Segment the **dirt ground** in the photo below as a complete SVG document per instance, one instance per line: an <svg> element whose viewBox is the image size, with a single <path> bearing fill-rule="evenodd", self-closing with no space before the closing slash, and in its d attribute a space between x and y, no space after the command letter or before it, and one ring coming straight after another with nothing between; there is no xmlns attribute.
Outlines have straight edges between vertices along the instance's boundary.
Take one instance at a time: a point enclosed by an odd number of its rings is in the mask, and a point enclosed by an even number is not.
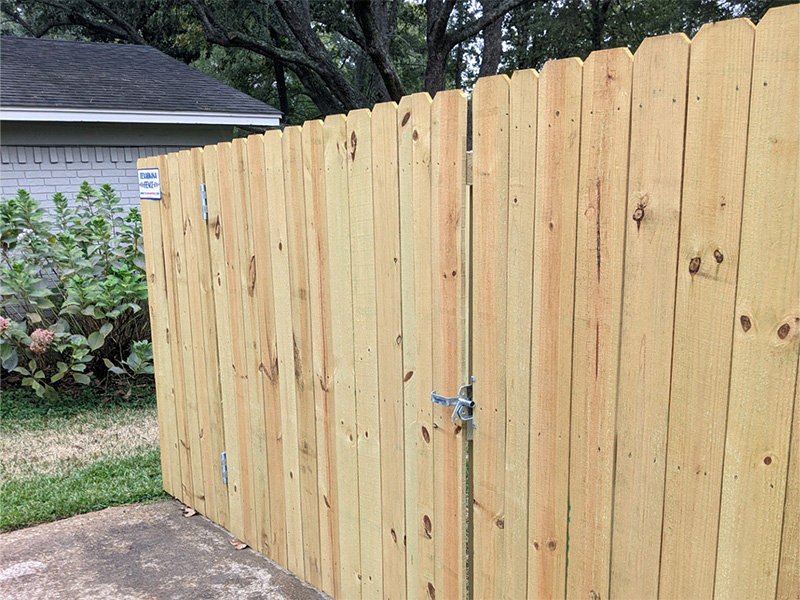
<svg viewBox="0 0 800 600"><path fill-rule="evenodd" d="M0 597L6 600L80 600L97 599L130 600L213 599L324 600L329 598L249 549L236 551L230 544L231 535L199 515L188 518L182 516L180 503L171 500L150 505L132 505L107 509L0 535Z"/></svg>

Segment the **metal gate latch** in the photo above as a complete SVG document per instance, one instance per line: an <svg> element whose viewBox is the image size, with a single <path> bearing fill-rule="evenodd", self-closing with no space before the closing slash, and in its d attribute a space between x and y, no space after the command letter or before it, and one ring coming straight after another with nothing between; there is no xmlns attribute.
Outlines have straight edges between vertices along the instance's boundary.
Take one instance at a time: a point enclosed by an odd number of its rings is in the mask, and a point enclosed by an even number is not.
<svg viewBox="0 0 800 600"><path fill-rule="evenodd" d="M431 392L431 401L442 406L453 406L454 410L451 416L451 420L454 424L458 419L464 422L472 421L472 428L475 428L473 409L475 408L475 403L472 397L472 388L475 378L471 376L470 383L459 387L458 397L448 397L439 395L434 391Z"/></svg>

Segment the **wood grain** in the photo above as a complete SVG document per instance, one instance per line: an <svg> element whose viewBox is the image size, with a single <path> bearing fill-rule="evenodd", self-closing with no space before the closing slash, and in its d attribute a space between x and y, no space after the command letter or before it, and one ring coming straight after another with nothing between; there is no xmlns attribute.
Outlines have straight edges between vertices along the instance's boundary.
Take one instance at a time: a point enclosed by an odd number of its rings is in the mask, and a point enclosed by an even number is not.
<svg viewBox="0 0 800 600"><path fill-rule="evenodd" d="M349 112L347 124L347 139L350 213L350 231L352 276L356 398L357 403L358 458L359 480L362 594L363 598L382 598L384 593L382 552L377 551L383 548L382 526L380 422L378 387L378 367L375 246L372 165L372 116L366 109Z"/></svg>
<svg viewBox="0 0 800 600"><path fill-rule="evenodd" d="M508 263L507 271L506 340L505 368L506 372L505 492L505 525L508 529L504 546L503 597L509 599L526 597L528 577L518 577L528 569L528 530L529 448L531 392L531 349L533 262L535 199L538 84L538 75L535 70L516 71L511 78L509 115L509 188L507 249Z"/></svg>
<svg viewBox="0 0 800 600"><path fill-rule="evenodd" d="M591 53L584 65L581 128L581 147L576 252L570 472L569 561L567 597L608 597L612 518L617 373L621 319L622 284L632 68L632 56L625 48Z"/></svg>
<svg viewBox="0 0 800 600"><path fill-rule="evenodd" d="M660 552L664 491L677 254L683 169L683 150L690 43L683 34L645 39L634 56L627 210L622 329L620 345L612 542L611 597L649 598L658 596Z"/></svg>
<svg viewBox="0 0 800 600"><path fill-rule="evenodd" d="M308 289L311 306L311 334L313 358L313 380L317 445L318 502L320 537L320 567L322 578L322 590L335 598L339 573L338 522L334 511L338 509L334 452L335 419L333 401L333 360L331 340L332 332L330 285L330 263L328 239L323 123L319 120L304 123L302 134L306 223L306 240L308 251Z"/></svg>
<svg viewBox="0 0 800 600"><path fill-rule="evenodd" d="M265 133L264 149L269 230L273 281L278 367L281 407L280 413L285 507L286 568L296 573L304 573L303 542L303 532L301 508L299 433L295 371L295 348L292 324L292 301L288 241L286 195L284 187L283 146L281 132L275 131Z"/></svg>
<svg viewBox="0 0 800 600"><path fill-rule="evenodd" d="M754 29L748 20L736 20L703 26L691 44L684 158L684 176L676 291L672 373L660 583L660 594L666 597L710 598L713 593L714 567L709 557L716 555L720 491L727 410L732 327L739 251L739 241ZM723 259L718 263L715 253Z"/></svg>
<svg viewBox="0 0 800 600"><path fill-rule="evenodd" d="M228 291L228 272L225 256L225 244L222 236L228 236L228 221L224 219L221 209L220 188L217 146L206 146L203 151L203 160L208 206L209 250L211 265L211 278L218 340L219 366L219 376L221 395L221 410L223 417L223 428L228 474L227 495L228 499L229 521L228 529L235 535L243 535L243 520L240 483L241 477L238 437L238 416L237 412L235 374L232 343L233 333L230 315L230 297Z"/></svg>
<svg viewBox="0 0 800 600"><path fill-rule="evenodd" d="M463 235L465 190L466 122L466 97L460 90L437 93L431 108L431 210L432 336L432 380L435 389L453 396L467 380L466 315L465 273L467 269ZM434 539L436 565L432 593L447 598L464 597L466 589L465 526L466 485L465 478L465 434L461 424L451 422L452 408L434 405L432 440L434 448L435 525L440 533Z"/></svg>
<svg viewBox="0 0 800 600"><path fill-rule="evenodd" d="M540 73L537 124L536 184L536 202L532 299L531 409L527 591L530 596L545 598L561 598L565 596L566 574L569 475L570 413L576 224L581 117L582 63L577 58L547 62Z"/></svg>
<svg viewBox="0 0 800 600"><path fill-rule="evenodd" d="M265 155L265 136L249 136L247 143L247 154L250 195L250 216L252 224L256 306L258 313L258 323L259 349L257 375L261 382L261 391L264 408L263 430L266 439L262 449L265 453L266 486L265 517L261 523L259 543L263 553L279 564L286 566L285 500L281 422L282 406L279 383L272 263L272 247L270 234Z"/></svg>
<svg viewBox="0 0 800 600"><path fill-rule="evenodd" d="M354 341L351 280L352 276L348 182L348 166L346 142L347 122L343 116L331 116L326 118L324 125L325 155L325 178L327 202L327 226L331 266L330 287L331 318L335 326L332 330L333 382L335 421L335 457L338 507L337 511L339 536L340 590L341 597L357 599L361 597L359 479L357 441Z"/></svg>
<svg viewBox="0 0 800 600"><path fill-rule="evenodd" d="M167 493L173 496L179 496L181 476L180 469L179 443L172 371L168 315L167 310L166 279L163 250L163 239L159 205L153 200L141 200L140 206L143 229L143 239L145 262L145 270L148 288L148 304L154 360L161 461L163 487ZM137 160L137 169L156 168L158 163L155 157Z"/></svg>
<svg viewBox="0 0 800 600"><path fill-rule="evenodd" d="M472 511L475 547L481 549L475 554L474 567L475 596L479 598L502 597L505 531L504 497L506 390L504 359L506 355L506 326L508 201L509 96L510 80L505 75L478 79L473 96L473 280L481 282L473 291L473 350L475 381L474 394L482 399L476 408L477 428L474 439L474 495Z"/></svg>
<svg viewBox="0 0 800 600"><path fill-rule="evenodd" d="M740 250L734 328L729 405L721 499L715 597L774 598L776 592L786 488L796 372L800 342L800 309L797 292L800 287L800 117L800 97L797 78L800 71L800 7L794 5L772 10L758 24L755 42ZM745 331L741 321L748 318L751 326Z"/></svg>

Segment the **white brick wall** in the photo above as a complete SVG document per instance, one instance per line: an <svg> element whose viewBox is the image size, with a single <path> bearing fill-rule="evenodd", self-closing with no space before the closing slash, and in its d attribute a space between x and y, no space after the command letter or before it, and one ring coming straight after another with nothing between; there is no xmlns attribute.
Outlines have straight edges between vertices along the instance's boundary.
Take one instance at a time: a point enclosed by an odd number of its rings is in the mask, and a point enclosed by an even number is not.
<svg viewBox="0 0 800 600"><path fill-rule="evenodd" d="M131 207L139 205L136 163L138 158L173 152L183 148L175 146L118 147L110 146L1 146L0 151L0 195L5 198L15 195L18 189L22 188L28 191L46 207L52 207L52 195L59 191L74 199L83 181L87 181L93 186L98 187L105 183L109 183L120 197L122 206Z"/></svg>

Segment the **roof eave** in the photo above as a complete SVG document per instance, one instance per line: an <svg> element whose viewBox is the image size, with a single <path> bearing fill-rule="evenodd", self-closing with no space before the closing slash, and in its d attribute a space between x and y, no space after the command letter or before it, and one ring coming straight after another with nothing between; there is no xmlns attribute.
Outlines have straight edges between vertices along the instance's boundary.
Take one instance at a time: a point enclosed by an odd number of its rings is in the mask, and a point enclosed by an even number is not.
<svg viewBox="0 0 800 600"><path fill-rule="evenodd" d="M72 108L50 108L3 106L0 110L0 120L6 121L39 122L115 123L169 124L250 126L271 127L279 126L281 121L281 113L276 111L272 113L239 113L196 111L158 111Z"/></svg>

